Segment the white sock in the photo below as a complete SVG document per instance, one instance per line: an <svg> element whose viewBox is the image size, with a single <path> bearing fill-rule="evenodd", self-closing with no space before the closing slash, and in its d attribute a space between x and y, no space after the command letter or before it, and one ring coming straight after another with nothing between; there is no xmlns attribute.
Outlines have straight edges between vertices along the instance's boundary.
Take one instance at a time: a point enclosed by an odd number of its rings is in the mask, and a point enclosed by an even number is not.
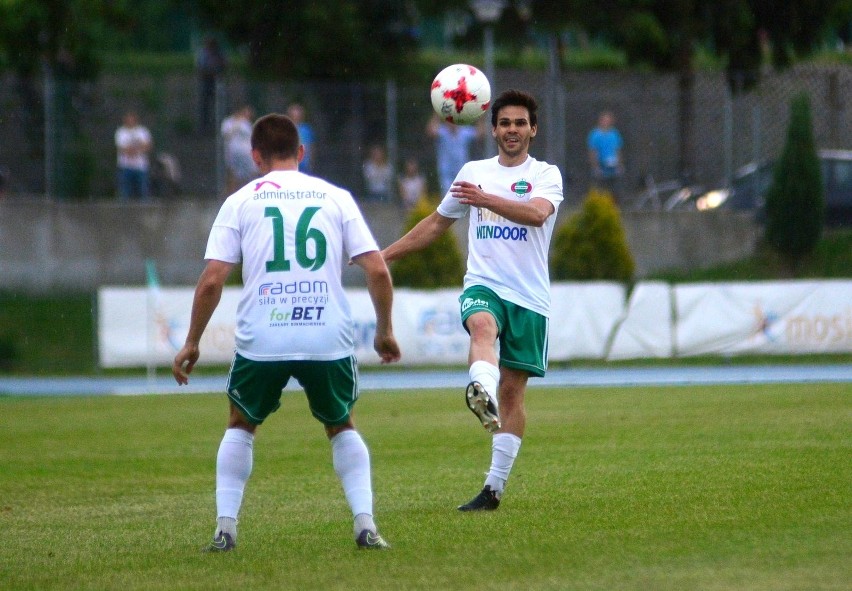
<svg viewBox="0 0 852 591"><path fill-rule="evenodd" d="M354 534L356 538L365 529L377 534L377 528L372 516L364 513L362 513L355 516L354 521Z"/></svg>
<svg viewBox="0 0 852 591"><path fill-rule="evenodd" d="M214 537L218 537L219 532L231 534L232 540L236 541L237 534L236 519L229 517L218 517L217 522L216 530L214 533Z"/></svg>
<svg viewBox="0 0 852 591"><path fill-rule="evenodd" d="M253 443L254 435L241 429L232 428L226 430L218 450L216 474L216 493L217 515L221 518L230 518L234 520L234 528L239 512L245 487L252 470L253 458ZM229 522L224 520L219 520L218 527Z"/></svg>
<svg viewBox="0 0 852 591"><path fill-rule="evenodd" d="M498 386L500 373L498 366L485 361L480 360L472 363L469 368L469 375L470 381L475 381L480 383L488 393L496 407L498 404Z"/></svg>
<svg viewBox="0 0 852 591"><path fill-rule="evenodd" d="M362 438L355 430L348 429L339 433L331 439L333 462L334 468L341 482L345 496L354 516L365 514L369 516L373 516L373 500L371 484L371 470L369 452Z"/></svg>
<svg viewBox="0 0 852 591"><path fill-rule="evenodd" d="M492 461L491 466L486 478L485 485L490 486L491 490L496 491L499 497L503 492L514 462L518 454L522 439L515 435L510 433L496 433L492 439Z"/></svg>

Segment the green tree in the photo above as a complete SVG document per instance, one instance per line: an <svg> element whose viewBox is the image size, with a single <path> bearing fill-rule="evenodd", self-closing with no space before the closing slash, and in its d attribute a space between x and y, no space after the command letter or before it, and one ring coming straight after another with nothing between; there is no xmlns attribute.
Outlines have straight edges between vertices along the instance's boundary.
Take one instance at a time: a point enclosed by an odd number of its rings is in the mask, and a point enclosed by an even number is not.
<svg viewBox="0 0 852 591"><path fill-rule="evenodd" d="M579 212L575 213L556 233L551 256L551 278L555 280L611 280L625 282L632 280L636 264L629 249L618 209L609 193L593 189L587 196Z"/></svg>
<svg viewBox="0 0 852 591"><path fill-rule="evenodd" d="M791 102L790 119L785 147L773 170L773 179L766 196L766 241L787 263L794 273L803 258L812 252L820 240L824 217L824 191L819 160L813 136L809 97L805 94L800 94Z"/></svg>
<svg viewBox="0 0 852 591"><path fill-rule="evenodd" d="M464 274L464 265L455 235L449 230L424 249L392 263L391 269L395 286L426 289L461 285ZM411 212L406 222L403 234L407 233L418 223L434 211L434 204L427 199L422 199Z"/></svg>
<svg viewBox="0 0 852 591"><path fill-rule="evenodd" d="M39 75L45 66L55 73L70 75L78 79L95 79L102 68L101 59L103 51L185 51L189 49L197 7L197 0L37 0L0 0L0 70L7 69L13 70L23 79Z"/></svg>
<svg viewBox="0 0 852 591"><path fill-rule="evenodd" d="M90 79L96 77L99 71L98 51L108 35L113 35L126 19L127 2L103 2L99 0L0 0L0 63L12 69L24 78L36 75L45 67L58 74L81 79Z"/></svg>
<svg viewBox="0 0 852 591"><path fill-rule="evenodd" d="M256 72L287 78L383 79L387 76L404 77L411 56L416 48L412 31L413 14L408 3L386 0L293 0L284 4L254 2L242 3L222 2L218 0L198 0L200 16L214 29L222 31L233 44L247 48L249 66Z"/></svg>
<svg viewBox="0 0 852 591"><path fill-rule="evenodd" d="M624 50L630 65L677 73L679 84L679 175L687 177L695 170L696 150L695 133L692 125L695 58L699 50L715 54L724 60L732 90L736 92L747 89L757 81L767 46L773 64L780 67L819 48L841 26L847 26L852 19L852 0L721 0L714 2L690 0L538 0L534 4L534 18L556 32L567 25L579 26L593 36L605 39Z"/></svg>

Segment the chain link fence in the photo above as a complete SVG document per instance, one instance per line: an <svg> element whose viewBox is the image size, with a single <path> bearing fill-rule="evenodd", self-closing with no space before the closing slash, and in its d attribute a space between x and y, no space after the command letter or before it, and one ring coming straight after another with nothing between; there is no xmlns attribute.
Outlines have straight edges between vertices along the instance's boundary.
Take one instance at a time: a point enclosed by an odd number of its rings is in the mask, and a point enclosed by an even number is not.
<svg viewBox="0 0 852 591"><path fill-rule="evenodd" d="M690 168L681 171L683 157L679 127L680 123L678 78L673 75L613 74L579 74L569 77L565 84L568 157L562 170L575 182L574 189L584 190L590 181L585 153L585 138L600 110L607 109L616 113L618 127L624 136L625 180L626 190L635 196L643 191L649 177L661 183L669 181L688 182L705 188L726 186L738 169L749 163L771 161L779 156L785 141L791 100L799 93L806 93L811 101L815 140L818 148L852 149L852 113L845 99L852 91L852 67L801 67L778 73L765 72L759 84L749 91L732 93L724 74L697 74L694 81L692 127L695 136Z"/></svg>
<svg viewBox="0 0 852 591"><path fill-rule="evenodd" d="M114 200L116 193L116 154L114 135L125 110L136 110L154 137L152 176L155 199L222 199L225 195L222 143L217 124L232 110L249 103L257 113L284 112L291 102L303 103L316 140L315 173L360 194L365 190L361 167L371 144L383 145L396 172L409 156L418 159L433 192L437 191L434 145L424 131L432 114L428 88L403 87L391 82L382 84L323 82L261 82L230 76L219 83L215 99L215 123L205 129L200 120L201 98L197 81L190 75L106 75L93 84L73 81L56 74L44 74L40 79L23 81L7 75L0 86L0 169L5 175L6 194L56 199ZM638 195L647 179L677 179L682 169L678 79L674 75L622 72L557 73L499 70L492 81L494 93L512 87L528 89L540 99L540 128L531 152L537 157L559 165L565 178L568 203L578 203L590 183L585 139L602 109L612 110L625 141L626 191ZM692 182L708 187L724 185L742 165L775 159L784 145L791 98L803 91L810 96L816 145L820 148L852 149L852 115L847 97L852 96L852 68L845 66L799 66L785 71L764 73L758 85L748 91L732 94L723 73L696 73L691 123L695 140L690 175ZM488 133L472 157L487 154Z"/></svg>

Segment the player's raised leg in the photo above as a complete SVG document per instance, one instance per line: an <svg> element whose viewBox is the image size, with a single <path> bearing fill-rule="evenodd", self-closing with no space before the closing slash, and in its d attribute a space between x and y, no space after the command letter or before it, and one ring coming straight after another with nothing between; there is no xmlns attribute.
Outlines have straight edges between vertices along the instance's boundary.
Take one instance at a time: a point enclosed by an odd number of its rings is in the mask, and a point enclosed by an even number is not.
<svg viewBox="0 0 852 591"><path fill-rule="evenodd" d="M498 332L496 320L491 313L483 311L474 311L463 320L470 335L469 361L469 375L470 381L465 391L465 403L487 431L494 433L501 425L499 416L497 394L500 371L497 365L497 356L494 349ZM470 309L475 309L477 304L473 304Z"/></svg>

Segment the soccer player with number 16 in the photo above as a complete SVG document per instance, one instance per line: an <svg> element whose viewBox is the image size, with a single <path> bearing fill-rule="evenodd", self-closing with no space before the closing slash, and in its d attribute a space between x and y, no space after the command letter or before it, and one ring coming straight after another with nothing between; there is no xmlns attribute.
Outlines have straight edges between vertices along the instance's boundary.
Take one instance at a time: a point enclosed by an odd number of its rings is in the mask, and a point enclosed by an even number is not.
<svg viewBox="0 0 852 591"><path fill-rule="evenodd" d="M368 291L377 317L374 347L384 364L400 360L400 351L391 328L392 286L390 274L363 216L349 192L297 170L304 153L295 123L285 115L269 114L254 123L251 136L252 158L263 176L239 189L222 204L210 233L205 256L207 262L196 287L187 337L172 366L178 384L186 384L198 358L201 336L219 302L225 281L237 263L242 263L243 287L236 318L236 349L226 388L230 406L228 425L218 451L216 473L217 524L208 551L230 551L237 542L237 519L252 468L254 435L258 425L279 408L282 390L292 378L303 387L313 416L322 424L331 443L333 464L354 517L354 537L358 548L379 549L388 547L374 523L370 457L366 445L352 423L352 409L359 392L350 308L340 279L344 255L365 271Z"/></svg>

